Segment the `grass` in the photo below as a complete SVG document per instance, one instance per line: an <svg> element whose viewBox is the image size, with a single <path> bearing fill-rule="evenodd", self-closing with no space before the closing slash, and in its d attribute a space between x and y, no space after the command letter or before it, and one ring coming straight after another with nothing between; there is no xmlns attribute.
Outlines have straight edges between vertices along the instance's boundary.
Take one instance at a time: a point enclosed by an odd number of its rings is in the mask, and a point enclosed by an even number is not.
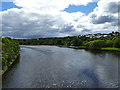
<svg viewBox="0 0 120 90"><path fill-rule="evenodd" d="M102 51L115 51L120 52L120 48L116 48L108 47L106 48L101 48ZM80 49L87 49L87 47L85 46L68 46L69 48ZM60 45L59 44L59 46L60 46Z"/></svg>
<svg viewBox="0 0 120 90"><path fill-rule="evenodd" d="M101 48L101 50L106 51L116 51L120 52L120 48L116 48L109 47L105 48ZM84 46L80 46L76 47L74 47L72 48L79 49L88 49Z"/></svg>
<svg viewBox="0 0 120 90"><path fill-rule="evenodd" d="M101 50L113 51L120 51L120 48L102 48Z"/></svg>

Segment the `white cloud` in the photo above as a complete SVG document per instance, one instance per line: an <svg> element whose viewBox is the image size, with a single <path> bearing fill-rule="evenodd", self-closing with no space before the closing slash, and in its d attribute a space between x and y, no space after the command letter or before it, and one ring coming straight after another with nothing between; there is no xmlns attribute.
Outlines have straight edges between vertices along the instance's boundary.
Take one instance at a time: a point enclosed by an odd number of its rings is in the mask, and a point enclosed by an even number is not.
<svg viewBox="0 0 120 90"><path fill-rule="evenodd" d="M45 10L49 11L47 10L63 10L69 6L70 5L86 5L90 2L93 2L95 0L83 0L85 1L81 0L16 0L14 3L18 6L20 6L25 8L34 9Z"/></svg>
<svg viewBox="0 0 120 90"><path fill-rule="evenodd" d="M100 32L110 32L114 30L117 30L117 23L118 15L116 9L118 9L116 5L117 5L117 0L100 0L98 3L98 7L95 8L93 12L91 12L87 17L84 13L80 12L68 13L64 11L62 11L70 5L86 5L90 2L96 1L94 0L16 0L14 3L18 6L24 7L20 9L14 8L6 11L0 12L0 13L2 16L3 22L2 20L3 34L5 36L9 36L19 38L35 38L42 37L61 36L76 35L89 33ZM114 8L111 7L115 6L114 7Z"/></svg>
<svg viewBox="0 0 120 90"><path fill-rule="evenodd" d="M90 33L95 32L106 32L117 31L118 29L118 1L116 0L100 0L98 3L98 7L95 8L93 12L91 12L88 16L80 18L79 23L78 21L78 26L80 26L84 29L86 30L90 30L92 32Z"/></svg>
<svg viewBox="0 0 120 90"><path fill-rule="evenodd" d="M65 21L60 14L59 16L54 16L49 14L45 14L45 15L37 13L31 12L27 12L22 9L11 9L7 11L2 13L3 23L2 21L3 29L3 35L6 36L8 35L14 37L18 37L18 38L22 37L26 38L28 37L32 38L32 37L36 38L34 37L39 37L56 36L65 36L69 34L72 30L72 25L66 22Z"/></svg>

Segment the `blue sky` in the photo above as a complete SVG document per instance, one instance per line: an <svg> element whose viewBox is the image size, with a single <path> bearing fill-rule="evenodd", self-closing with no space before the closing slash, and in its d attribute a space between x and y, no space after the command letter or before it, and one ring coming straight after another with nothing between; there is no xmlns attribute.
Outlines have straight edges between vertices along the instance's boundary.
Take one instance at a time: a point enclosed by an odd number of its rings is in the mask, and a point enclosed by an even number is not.
<svg viewBox="0 0 120 90"><path fill-rule="evenodd" d="M86 6L82 5L79 6L71 5L67 8L63 11L65 11L71 13L80 11L81 12L86 14L87 15L95 9L96 6L97 8L97 2L93 2L91 3L90 3L87 5Z"/></svg>
<svg viewBox="0 0 120 90"><path fill-rule="evenodd" d="M2 11L6 11L7 9L16 8L20 8L18 9L22 8L17 6L12 2L2 2Z"/></svg>
<svg viewBox="0 0 120 90"><path fill-rule="evenodd" d="M71 5L67 8L63 10L69 13L78 12L79 11L86 14L87 15L94 10L95 7L97 7L97 2L93 2L86 5L87 6L81 5L77 6L75 5ZM19 7L17 6L12 2L2 2L2 11L6 11L7 9L16 8L20 9L23 7Z"/></svg>

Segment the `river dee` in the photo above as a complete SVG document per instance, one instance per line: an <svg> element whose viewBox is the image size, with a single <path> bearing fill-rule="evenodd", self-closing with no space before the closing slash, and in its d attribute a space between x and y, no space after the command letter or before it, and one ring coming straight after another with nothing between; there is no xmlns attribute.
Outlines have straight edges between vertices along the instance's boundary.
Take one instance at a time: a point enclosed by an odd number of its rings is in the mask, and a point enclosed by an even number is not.
<svg viewBox="0 0 120 90"><path fill-rule="evenodd" d="M83 49L78 50L78 49L65 48L61 47L53 46L21 46L20 56L20 60L13 65L8 72L7 71L3 77L3 88L114 88L118 87L118 60L120 59L120 55L119 53L101 52L96 52L86 51Z"/></svg>

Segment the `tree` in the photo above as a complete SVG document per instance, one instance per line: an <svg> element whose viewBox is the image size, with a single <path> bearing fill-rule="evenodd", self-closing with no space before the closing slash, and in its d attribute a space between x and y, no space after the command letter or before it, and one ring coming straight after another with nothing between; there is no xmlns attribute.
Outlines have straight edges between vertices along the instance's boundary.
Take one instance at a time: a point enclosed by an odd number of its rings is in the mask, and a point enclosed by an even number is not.
<svg viewBox="0 0 120 90"><path fill-rule="evenodd" d="M15 57L15 56L19 54L19 48L20 50L19 43L14 40L10 38L6 37L7 38L2 38L2 69L4 69L4 67L8 67L10 65L10 61L11 63L12 61Z"/></svg>
<svg viewBox="0 0 120 90"><path fill-rule="evenodd" d="M119 36L114 38L113 39L113 43L114 41L113 46L113 47L118 48L120 48L120 37Z"/></svg>
<svg viewBox="0 0 120 90"><path fill-rule="evenodd" d="M56 44L58 45L62 45L62 40L57 40Z"/></svg>
<svg viewBox="0 0 120 90"><path fill-rule="evenodd" d="M78 39L74 39L71 41L71 45L74 46L78 46L82 45L82 40Z"/></svg>
<svg viewBox="0 0 120 90"><path fill-rule="evenodd" d="M96 49L97 50L102 48L106 46L106 44L104 40L97 40L89 42L89 48L92 49Z"/></svg>
<svg viewBox="0 0 120 90"><path fill-rule="evenodd" d="M106 47L112 47L113 45L113 41L111 40L107 40L106 43Z"/></svg>

